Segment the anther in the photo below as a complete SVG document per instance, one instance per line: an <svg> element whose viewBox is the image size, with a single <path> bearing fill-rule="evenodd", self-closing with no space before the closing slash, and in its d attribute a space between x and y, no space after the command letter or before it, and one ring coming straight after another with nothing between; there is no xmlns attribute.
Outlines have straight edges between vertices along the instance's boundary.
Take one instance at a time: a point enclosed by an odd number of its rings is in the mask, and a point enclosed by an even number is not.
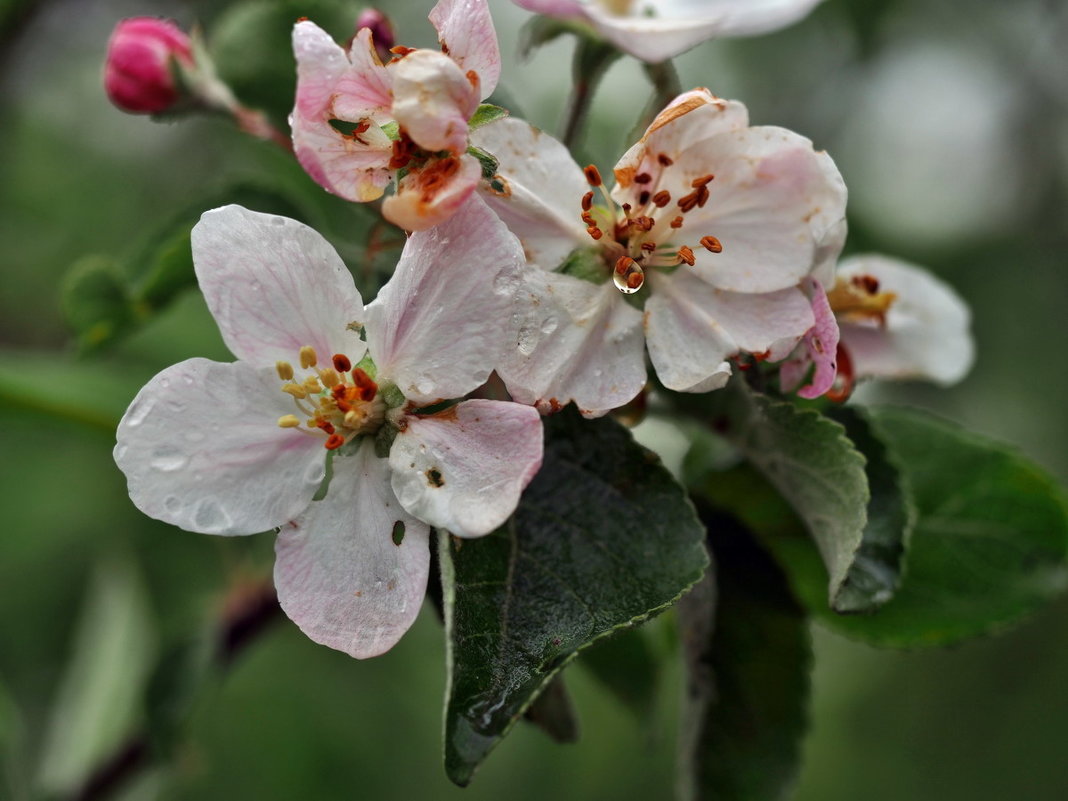
<svg viewBox="0 0 1068 801"><path fill-rule="evenodd" d="M359 398L365 402L373 400L377 392L378 387L375 381L361 368L357 368L352 369L351 373Z"/></svg>
<svg viewBox="0 0 1068 801"><path fill-rule="evenodd" d="M652 176L647 173L638 173L634 178L634 182L637 184L642 185L650 183L652 180Z"/></svg>
<svg viewBox="0 0 1068 801"><path fill-rule="evenodd" d="M329 435L333 435L335 432L335 427L328 421L318 419L314 421L311 421L314 425Z"/></svg>
<svg viewBox="0 0 1068 801"><path fill-rule="evenodd" d="M667 167L671 166L674 163L672 159L665 154L662 153L657 155L657 160L662 166Z"/></svg>
<svg viewBox="0 0 1068 801"><path fill-rule="evenodd" d="M640 249L648 253L654 252L657 247L655 243L651 242L645 242L640 245Z"/></svg>
<svg viewBox="0 0 1068 801"><path fill-rule="evenodd" d="M596 226L596 220L590 211L584 211L580 218L589 226Z"/></svg>
<svg viewBox="0 0 1068 801"><path fill-rule="evenodd" d="M603 236L603 231L597 227L593 226L587 228L587 232L590 237L596 241L600 240Z"/></svg>
<svg viewBox="0 0 1068 801"><path fill-rule="evenodd" d="M670 223L670 227L673 229L678 229L682 227L684 223L684 218L681 216L676 216Z"/></svg>
<svg viewBox="0 0 1068 801"><path fill-rule="evenodd" d="M666 190L661 190L652 196L652 201L659 209L664 207L671 201L671 194Z"/></svg>
<svg viewBox="0 0 1068 801"><path fill-rule="evenodd" d="M636 264L634 260L627 256L622 256L616 261L615 270L616 274L621 275L626 275L629 270Z"/></svg>
<svg viewBox="0 0 1068 801"><path fill-rule="evenodd" d="M284 381L291 381L294 375L293 369L291 364L285 361L278 361L276 364L276 370L280 379Z"/></svg>
<svg viewBox="0 0 1068 801"><path fill-rule="evenodd" d="M390 52L397 56L402 57L414 52L416 48L413 48L401 45L398 45L390 48Z"/></svg>
<svg viewBox="0 0 1068 801"><path fill-rule="evenodd" d="M647 190L643 190L639 195L639 205L644 206L648 203L651 197L651 193Z"/></svg>
<svg viewBox="0 0 1068 801"><path fill-rule="evenodd" d="M588 212L592 208L592 204L594 195L594 191L589 191L582 197L582 210Z"/></svg>
<svg viewBox="0 0 1068 801"><path fill-rule="evenodd" d="M320 371L319 377L324 387L331 388L341 383L341 380L336 369L328 367Z"/></svg>
<svg viewBox="0 0 1068 801"><path fill-rule="evenodd" d="M340 373L345 373L352 369L351 360L343 354L333 354L332 361L334 368Z"/></svg>
<svg viewBox="0 0 1068 801"><path fill-rule="evenodd" d="M317 377L313 376L309 376L303 380L302 387L306 390L308 394L317 394L322 390L322 386L320 385Z"/></svg>
<svg viewBox="0 0 1068 801"><path fill-rule="evenodd" d="M677 204L683 213L688 213L698 206L699 196L699 190L695 190L679 199Z"/></svg>
<svg viewBox="0 0 1068 801"><path fill-rule="evenodd" d="M292 428L299 427L300 421L295 415L290 414L282 416L278 420L278 426L282 428Z"/></svg>
<svg viewBox="0 0 1068 801"><path fill-rule="evenodd" d="M714 174L707 174L707 175L694 179L691 183L691 187L695 188L699 188L706 185L714 179Z"/></svg>
<svg viewBox="0 0 1068 801"><path fill-rule="evenodd" d="M310 346L303 346L300 350L300 363L302 368L306 369L315 366L317 363L317 355L315 349Z"/></svg>
<svg viewBox="0 0 1068 801"><path fill-rule="evenodd" d="M700 244L712 253L718 253L722 252L722 246L720 242L716 237L710 236L701 237Z"/></svg>
<svg viewBox="0 0 1068 801"><path fill-rule="evenodd" d="M602 179L598 169L595 165L591 164L584 168L584 174L588 183L594 187L598 187L602 185Z"/></svg>
<svg viewBox="0 0 1068 801"><path fill-rule="evenodd" d="M345 444L345 437L335 433L328 437L325 443L325 448L329 450L335 450Z"/></svg>
<svg viewBox="0 0 1068 801"><path fill-rule="evenodd" d="M696 260L693 251L687 246L681 246L678 251L678 256L681 261L686 263L690 266L694 266Z"/></svg>
<svg viewBox="0 0 1068 801"><path fill-rule="evenodd" d="M289 383L282 386L282 391L298 399L302 399L306 398L308 394L304 387L295 383Z"/></svg>

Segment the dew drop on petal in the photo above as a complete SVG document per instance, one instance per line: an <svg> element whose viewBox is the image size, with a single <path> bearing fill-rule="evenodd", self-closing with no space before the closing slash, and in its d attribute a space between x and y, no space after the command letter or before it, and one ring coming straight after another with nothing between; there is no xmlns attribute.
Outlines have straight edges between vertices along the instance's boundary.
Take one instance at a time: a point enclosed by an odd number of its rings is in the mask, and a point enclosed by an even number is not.
<svg viewBox="0 0 1068 801"><path fill-rule="evenodd" d="M116 447L114 453L114 457L116 460L120 460L124 458L128 450L128 446L124 445L120 445Z"/></svg>
<svg viewBox="0 0 1068 801"><path fill-rule="evenodd" d="M548 335L555 331L558 326L557 318L550 316L543 321L541 325L541 333L544 335Z"/></svg>
<svg viewBox="0 0 1068 801"><path fill-rule="evenodd" d="M231 525L232 521L229 515L215 499L205 499L198 504L194 517L194 524L200 530L210 533L225 530Z"/></svg>
<svg viewBox="0 0 1068 801"><path fill-rule="evenodd" d="M188 462L188 456L184 453L176 448L164 445L156 449L153 453L150 459L150 466L154 469L163 472L171 472L182 469Z"/></svg>
<svg viewBox="0 0 1068 801"><path fill-rule="evenodd" d="M177 512L181 506L181 501L177 496L169 495L164 499L163 504L164 507L168 512L173 513Z"/></svg>
<svg viewBox="0 0 1068 801"><path fill-rule="evenodd" d="M319 485L325 477L325 460L315 462L307 467L304 478L308 484Z"/></svg>
<svg viewBox="0 0 1068 801"><path fill-rule="evenodd" d="M155 400L151 398L143 398L134 402L128 410L125 420L127 426L134 427L139 426L145 419L155 404Z"/></svg>
<svg viewBox="0 0 1068 801"><path fill-rule="evenodd" d="M613 282L617 289L625 294L632 294L641 289L644 284L645 278L644 270L635 262L631 261L628 267L622 273L618 270L613 270Z"/></svg>

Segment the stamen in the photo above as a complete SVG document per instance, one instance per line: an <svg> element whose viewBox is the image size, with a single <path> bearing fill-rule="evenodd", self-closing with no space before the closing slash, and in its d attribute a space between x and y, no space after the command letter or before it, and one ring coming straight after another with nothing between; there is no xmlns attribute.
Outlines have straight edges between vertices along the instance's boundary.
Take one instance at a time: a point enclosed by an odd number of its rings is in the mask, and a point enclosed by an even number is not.
<svg viewBox="0 0 1068 801"><path fill-rule="evenodd" d="M316 376L309 376L302 381L302 385L309 395L317 394L323 390Z"/></svg>
<svg viewBox="0 0 1068 801"><path fill-rule="evenodd" d="M712 253L718 253L722 252L722 246L719 240L712 236L705 236L700 240L700 244Z"/></svg>
<svg viewBox="0 0 1068 801"><path fill-rule="evenodd" d="M282 416L278 420L278 426L284 428L292 428L299 427L300 421L295 415L290 414Z"/></svg>
<svg viewBox="0 0 1068 801"><path fill-rule="evenodd" d="M361 368L353 368L351 373L359 398L364 401L369 401L373 400L377 393L378 387L375 381Z"/></svg>
<svg viewBox="0 0 1068 801"><path fill-rule="evenodd" d="M657 160L662 166L667 167L671 166L674 163L672 159L665 154L662 153L657 155Z"/></svg>
<svg viewBox="0 0 1068 801"><path fill-rule="evenodd" d="M345 437L335 433L328 437L324 445L327 450L335 450L345 444Z"/></svg>
<svg viewBox="0 0 1068 801"><path fill-rule="evenodd" d="M588 212L592 207L592 203L594 195L594 191L589 191L582 197L582 207L583 211Z"/></svg>
<svg viewBox="0 0 1068 801"><path fill-rule="evenodd" d="M705 186L709 183L714 179L714 174L707 174L707 175L694 179L691 183L691 187L695 188L699 188Z"/></svg>
<svg viewBox="0 0 1068 801"><path fill-rule="evenodd" d="M598 169L595 165L591 164L584 168L584 173L587 181L591 186L596 187L602 186L602 179Z"/></svg>
<svg viewBox="0 0 1068 801"><path fill-rule="evenodd" d="M297 399L303 399L307 397L308 393L304 387L298 384L293 383L289 383L282 386L282 391L287 393Z"/></svg>
<svg viewBox="0 0 1068 801"><path fill-rule="evenodd" d="M656 250L657 245L652 242L645 242L640 245L640 249L646 253L650 253Z"/></svg>
<svg viewBox="0 0 1068 801"><path fill-rule="evenodd" d="M651 193L647 190L643 190L639 195L639 205L644 206L649 203L651 197Z"/></svg>
<svg viewBox="0 0 1068 801"><path fill-rule="evenodd" d="M681 262L685 262L690 266L694 266L696 260L693 251L687 246L681 246L678 251L678 256Z"/></svg>
<svg viewBox="0 0 1068 801"><path fill-rule="evenodd" d="M678 229L682 227L684 223L684 218L681 216L677 216L670 222L670 227L673 229Z"/></svg>
<svg viewBox="0 0 1068 801"><path fill-rule="evenodd" d="M319 376L324 387L331 388L342 382L341 379L336 369L328 367L320 371Z"/></svg>
<svg viewBox="0 0 1068 801"><path fill-rule="evenodd" d="M332 361L334 367L338 373L346 373L353 368L348 357L343 354L333 354Z"/></svg>
<svg viewBox="0 0 1068 801"><path fill-rule="evenodd" d="M300 363L302 368L306 369L313 367L317 364L317 355L315 349L310 346L303 346L300 350Z"/></svg>
<svg viewBox="0 0 1068 801"><path fill-rule="evenodd" d="M659 209L664 207L671 201L671 194L666 190L661 190L652 196L652 201Z"/></svg>
<svg viewBox="0 0 1068 801"><path fill-rule="evenodd" d="M634 178L634 182L637 184L642 185L650 183L652 180L652 176L647 173L638 173Z"/></svg>
<svg viewBox="0 0 1068 801"><path fill-rule="evenodd" d="M294 374L293 369L291 364L285 361L278 361L276 364L276 370L280 379L284 381L289 381L293 379Z"/></svg>
<svg viewBox="0 0 1068 801"><path fill-rule="evenodd" d="M319 428L329 435L333 435L335 432L335 427L329 422L321 419L317 419L309 422L310 424Z"/></svg>
<svg viewBox="0 0 1068 801"><path fill-rule="evenodd" d="M699 190L695 190L679 199L677 204L684 214L689 212L698 206L699 198Z"/></svg>
<svg viewBox="0 0 1068 801"><path fill-rule="evenodd" d="M603 236L603 231L597 227L592 226L587 228L587 233L596 241L600 240Z"/></svg>

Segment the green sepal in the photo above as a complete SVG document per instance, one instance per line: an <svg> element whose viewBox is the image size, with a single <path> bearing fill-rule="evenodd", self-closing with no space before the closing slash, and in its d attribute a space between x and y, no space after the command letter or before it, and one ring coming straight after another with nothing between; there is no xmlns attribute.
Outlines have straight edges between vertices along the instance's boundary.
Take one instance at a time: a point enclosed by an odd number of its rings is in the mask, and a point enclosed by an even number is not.
<svg viewBox="0 0 1068 801"><path fill-rule="evenodd" d="M469 120L469 129L473 130L487 124L503 118L509 116L509 111L503 107L491 104L484 103L479 105L475 112Z"/></svg>
<svg viewBox="0 0 1068 801"><path fill-rule="evenodd" d="M496 176L499 166L499 161L493 156L480 148L473 146L469 146L466 152L478 160L481 166L482 176L484 180L492 180Z"/></svg>

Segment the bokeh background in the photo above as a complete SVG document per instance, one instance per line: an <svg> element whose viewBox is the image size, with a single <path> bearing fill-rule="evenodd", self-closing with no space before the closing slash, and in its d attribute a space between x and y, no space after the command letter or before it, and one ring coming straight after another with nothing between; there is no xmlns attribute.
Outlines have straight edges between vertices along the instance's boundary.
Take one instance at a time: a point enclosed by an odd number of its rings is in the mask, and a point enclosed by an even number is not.
<svg viewBox="0 0 1068 801"><path fill-rule="evenodd" d="M223 541L185 533L142 517L129 502L110 454L115 414L154 371L191 355L228 359L200 296L188 291L111 353L77 359L58 299L66 272L88 254L129 260L161 225L227 183L254 176L277 158L218 118L157 124L112 110L101 89L100 67L109 30L122 16L155 14L204 25L209 39L241 27L258 4L3 0L0 4L0 718L0 797L20 801L36 786L60 796L142 720L142 687L154 663L217 616L237 588L270 573L271 535ZM947 391L916 385L864 388L866 398L922 405L1019 448L1062 481L1068 478L1067 415L1068 192L1068 5L1052 0L977 2L973 0L828 0L802 24L770 36L705 44L678 60L683 82L746 101L754 123L783 125L803 133L833 154L850 187L850 252L887 252L929 267L955 286L974 311L979 360L968 379ZM641 725L576 664L565 672L584 726L581 743L560 747L531 726L519 725L465 792L449 785L439 764L444 637L429 607L409 636L382 658L360 663L310 642L285 620L271 628L201 695L172 764L142 773L125 798L284 801L300 798L440 799L670 799L679 675L672 667L660 678L660 708L652 725ZM817 629L811 720L797 796L800 801L898 801L902 799L1060 801L1068 796L1068 599L1002 635L947 650L907 653L871 650ZM556 131L569 78L570 38L550 44L524 64L514 58L518 30L528 16L504 0L490 0L506 59L503 86L509 100L535 124ZM621 152L648 90L639 66L622 59L599 91L581 151L606 170ZM429 3L387 5L405 44L430 46ZM332 235L354 271L363 252L341 220ZM235 80L260 69L264 52L222 64ZM334 31L342 39L360 6L318 1L336 11ZM651 625L650 640L667 654L673 649L669 618Z"/></svg>

